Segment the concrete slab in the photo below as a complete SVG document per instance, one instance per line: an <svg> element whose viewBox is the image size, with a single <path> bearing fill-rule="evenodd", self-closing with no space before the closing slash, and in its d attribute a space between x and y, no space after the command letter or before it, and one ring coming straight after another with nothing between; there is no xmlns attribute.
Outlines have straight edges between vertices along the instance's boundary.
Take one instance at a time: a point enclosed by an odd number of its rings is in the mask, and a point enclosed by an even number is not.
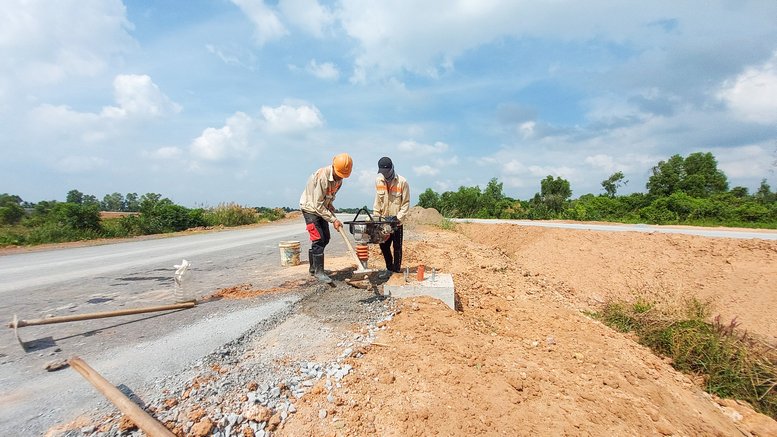
<svg viewBox="0 0 777 437"><path fill-rule="evenodd" d="M440 300L447 304L450 308L455 310L455 293L453 279L450 274L444 274L436 273L433 280L430 274L422 281L417 281L414 276L409 277L406 283L403 274L394 274L383 286L383 294L398 298L402 298L420 296L429 296Z"/></svg>

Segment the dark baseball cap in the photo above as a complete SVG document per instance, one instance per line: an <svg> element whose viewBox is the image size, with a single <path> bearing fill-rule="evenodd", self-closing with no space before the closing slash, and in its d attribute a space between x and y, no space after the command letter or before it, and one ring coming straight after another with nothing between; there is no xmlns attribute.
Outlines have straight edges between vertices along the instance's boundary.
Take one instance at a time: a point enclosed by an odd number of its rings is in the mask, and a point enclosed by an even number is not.
<svg viewBox="0 0 777 437"><path fill-rule="evenodd" d="M386 179L392 179L394 176L394 171L393 164L392 160L388 157L382 157L378 162L378 172L382 174Z"/></svg>

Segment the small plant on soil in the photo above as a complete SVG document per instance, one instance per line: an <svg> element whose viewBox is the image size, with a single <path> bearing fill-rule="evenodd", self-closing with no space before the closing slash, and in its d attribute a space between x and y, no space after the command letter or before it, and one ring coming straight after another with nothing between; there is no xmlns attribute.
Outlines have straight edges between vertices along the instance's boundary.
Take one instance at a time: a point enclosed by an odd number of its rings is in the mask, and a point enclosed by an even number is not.
<svg viewBox="0 0 777 437"><path fill-rule="evenodd" d="M737 329L738 323L735 319L729 322L721 322L719 315L710 321L710 304L692 298L683 303L681 308L667 308L642 300L631 303L625 302L607 302L599 312L593 313L594 317L620 332L635 332L640 343L649 347L656 353L671 358L674 367L680 371L702 377L706 391L722 397L747 401L758 411L777 419L777 355L773 349Z"/></svg>
<svg viewBox="0 0 777 437"><path fill-rule="evenodd" d="M451 220L447 218L443 218L439 225L440 228L446 230L455 230L456 228L456 223Z"/></svg>

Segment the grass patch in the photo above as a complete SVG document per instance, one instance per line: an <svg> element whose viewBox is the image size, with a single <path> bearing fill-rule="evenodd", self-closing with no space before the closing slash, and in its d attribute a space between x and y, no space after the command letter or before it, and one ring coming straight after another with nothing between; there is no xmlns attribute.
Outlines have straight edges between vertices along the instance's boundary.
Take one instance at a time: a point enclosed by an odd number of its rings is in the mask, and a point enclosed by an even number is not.
<svg viewBox="0 0 777 437"><path fill-rule="evenodd" d="M678 308L663 308L659 305L640 300L633 302L609 302L599 311L591 315L620 332L632 332L636 334L640 343L651 348L656 353L671 358L674 367L680 371L703 377L705 390L720 397L747 401L758 411L777 420L777 352L737 329L738 324L736 319L724 324L717 316L710 322L710 305L691 298Z"/></svg>
<svg viewBox="0 0 777 437"><path fill-rule="evenodd" d="M446 218L443 218L439 225L440 228L446 230L455 230L457 225L455 222L450 219Z"/></svg>

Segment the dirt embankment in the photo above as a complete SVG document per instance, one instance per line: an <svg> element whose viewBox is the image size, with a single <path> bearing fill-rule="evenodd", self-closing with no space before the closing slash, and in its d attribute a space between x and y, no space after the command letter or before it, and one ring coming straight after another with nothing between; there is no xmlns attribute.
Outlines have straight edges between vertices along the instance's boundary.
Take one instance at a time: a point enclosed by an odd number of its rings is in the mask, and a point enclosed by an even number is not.
<svg viewBox="0 0 777 437"><path fill-rule="evenodd" d="M459 233L421 227L405 234L405 265L423 264L453 274L462 311L453 312L440 302L425 297L404 301L401 309L376 341L381 344L353 363L354 371L336 387L303 397L296 413L279 432L283 435L670 435L777 435L777 422L735 402L715 399L704 393L692 379L675 371L671 365L632 340L585 316L580 310L592 309L610 297L665 297L686 294L714 298L723 317L737 316L745 328L766 338L776 332L774 314L777 303L777 242L740 241L694 237L538 229L512 226L462 225Z"/></svg>

